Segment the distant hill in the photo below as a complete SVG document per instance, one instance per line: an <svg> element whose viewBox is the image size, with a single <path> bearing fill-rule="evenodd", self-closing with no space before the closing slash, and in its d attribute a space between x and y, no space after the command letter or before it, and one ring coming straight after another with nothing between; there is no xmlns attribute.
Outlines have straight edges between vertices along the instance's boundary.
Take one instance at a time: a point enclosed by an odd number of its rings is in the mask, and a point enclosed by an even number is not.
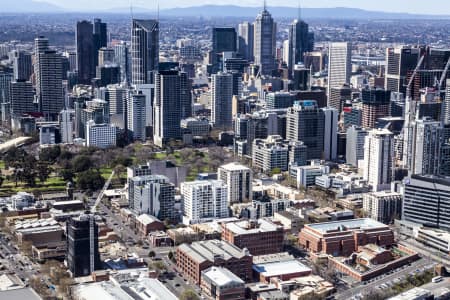
<svg viewBox="0 0 450 300"><path fill-rule="evenodd" d="M62 12L63 9L55 5L49 3L30 0L4 0L6 1L1 1L0 10L1 13L45 13L52 12L50 13L58 12Z"/></svg>

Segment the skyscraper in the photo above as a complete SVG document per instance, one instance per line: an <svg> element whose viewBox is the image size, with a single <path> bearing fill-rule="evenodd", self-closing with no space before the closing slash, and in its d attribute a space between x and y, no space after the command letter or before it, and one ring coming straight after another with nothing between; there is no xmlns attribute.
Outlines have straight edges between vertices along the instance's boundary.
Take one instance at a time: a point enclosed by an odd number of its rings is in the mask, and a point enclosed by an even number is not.
<svg viewBox="0 0 450 300"><path fill-rule="evenodd" d="M192 115L192 108L191 85L187 73L176 71L159 71L155 77L154 125L154 140L155 144L161 147L171 140L178 140L182 138L181 133L181 120Z"/></svg>
<svg viewBox="0 0 450 300"><path fill-rule="evenodd" d="M344 84L349 84L351 75L351 58L352 44L348 42L341 42L337 43L330 43L329 46L328 76L328 93L330 96L331 88L336 87L340 87Z"/></svg>
<svg viewBox="0 0 450 300"><path fill-rule="evenodd" d="M366 129L353 125L347 129L346 150L346 163L356 167L358 167L358 162L364 160L364 149L365 137L367 136L368 132Z"/></svg>
<svg viewBox="0 0 450 300"><path fill-rule="evenodd" d="M14 80L26 80L26 81L30 80L30 77L33 71L32 61L31 54L24 51L19 51L17 50L13 52L13 64L14 76Z"/></svg>
<svg viewBox="0 0 450 300"><path fill-rule="evenodd" d="M119 65L121 73L121 82L130 83L131 83L131 60L129 48L127 44L123 41L114 46L114 50L115 56L114 62Z"/></svg>
<svg viewBox="0 0 450 300"><path fill-rule="evenodd" d="M86 276L91 274L93 270L98 270L101 266L100 256L98 246L98 227L95 221L95 216L90 214L83 214L78 217L71 218L66 224L67 244L67 266L73 277Z"/></svg>
<svg viewBox="0 0 450 300"><path fill-rule="evenodd" d="M276 29L277 27L270 13L267 10L265 5L263 10L257 17L254 24L254 59L255 65L259 66L259 71L261 75L271 75L276 68L275 58L276 56Z"/></svg>
<svg viewBox="0 0 450 300"><path fill-rule="evenodd" d="M309 32L309 28L308 24L299 18L292 23L289 27L289 35L288 64L289 76L292 76L293 69L295 65L301 62L304 63L304 53L309 52L313 50L313 45L310 40Z"/></svg>
<svg viewBox="0 0 450 300"><path fill-rule="evenodd" d="M442 124L449 125L450 123L450 79L447 79L446 83L445 98L443 102L442 101L441 116L441 121L444 123Z"/></svg>
<svg viewBox="0 0 450 300"><path fill-rule="evenodd" d="M337 138L338 124L339 114L337 110L333 108L322 108L324 115L324 153L324 159L327 160L333 161L337 159L338 142Z"/></svg>
<svg viewBox="0 0 450 300"><path fill-rule="evenodd" d="M34 93L32 83L28 81L22 80L11 82L10 89L10 113L19 115L23 113L27 113L36 111L34 105Z"/></svg>
<svg viewBox="0 0 450 300"><path fill-rule="evenodd" d="M159 67L159 22L156 20L152 20L132 19L131 46L132 70L132 84L144 84L153 83L155 71L157 71Z"/></svg>
<svg viewBox="0 0 450 300"><path fill-rule="evenodd" d="M107 24L103 23L101 19L94 19L93 36L94 40L94 44L96 51L104 47L107 47L107 41L108 43L107 34Z"/></svg>
<svg viewBox="0 0 450 300"><path fill-rule="evenodd" d="M215 73L222 69L223 60L222 53L225 52L237 52L237 36L235 28L231 27L215 27L212 31L212 44L213 66L213 73Z"/></svg>
<svg viewBox="0 0 450 300"><path fill-rule="evenodd" d="M238 51L243 58L248 60L249 61L253 61L254 57L254 25L249 22L245 22L238 25Z"/></svg>
<svg viewBox="0 0 450 300"><path fill-rule="evenodd" d="M400 92L405 94L406 90L406 79L408 72L414 70L420 58L421 48L413 48L409 46L400 46L395 48L387 48L386 53L386 66L385 85L385 89L394 92Z"/></svg>
<svg viewBox="0 0 450 300"><path fill-rule="evenodd" d="M138 140L145 141L146 137L145 124L146 126L146 109L145 111L146 96L140 92L136 93L130 93L127 103L127 123L129 132L132 136L133 140Z"/></svg>
<svg viewBox="0 0 450 300"><path fill-rule="evenodd" d="M59 113L64 107L64 94L62 80L62 65L61 56L56 51L48 49L48 39L40 37L35 40L35 60L34 71L36 79L36 93L39 103L40 111L43 113L47 120L56 120Z"/></svg>
<svg viewBox="0 0 450 300"><path fill-rule="evenodd" d="M394 141L392 132L386 129L380 130L376 129L369 132L369 133L365 138L365 144L363 177L373 189L373 191L390 190L390 184L393 180L394 176Z"/></svg>
<svg viewBox="0 0 450 300"><path fill-rule="evenodd" d="M0 103L9 103L10 101L10 85L13 80L13 75L11 72L7 71L0 71Z"/></svg>
<svg viewBox="0 0 450 300"><path fill-rule="evenodd" d="M248 202L252 200L252 170L246 166L235 163L231 163L224 165L220 166L218 170L218 178L223 181L226 185L228 192L228 203L239 203Z"/></svg>
<svg viewBox="0 0 450 300"><path fill-rule="evenodd" d="M307 147L307 159L321 159L324 149L324 126L325 118L324 111L319 108L316 101L312 100L308 101L299 101L294 104L294 106L288 109L287 114L286 135L288 140L295 141L302 141Z"/></svg>
<svg viewBox="0 0 450 300"><path fill-rule="evenodd" d="M214 127L226 129L230 129L232 126L232 108L233 86L233 76L229 73L225 73L219 72L218 74L214 74L211 78L211 122L213 123Z"/></svg>
<svg viewBox="0 0 450 300"><path fill-rule="evenodd" d="M369 128L375 128L375 125L378 118L387 117L389 115L391 92L381 89L374 89L366 88L361 91L362 105L362 127Z"/></svg>
<svg viewBox="0 0 450 300"><path fill-rule="evenodd" d="M77 58L78 80L79 84L91 85L92 80L95 76L96 59L95 57L97 52L95 48L93 34L93 26L91 22L87 21L81 21L77 22L76 29L76 40Z"/></svg>

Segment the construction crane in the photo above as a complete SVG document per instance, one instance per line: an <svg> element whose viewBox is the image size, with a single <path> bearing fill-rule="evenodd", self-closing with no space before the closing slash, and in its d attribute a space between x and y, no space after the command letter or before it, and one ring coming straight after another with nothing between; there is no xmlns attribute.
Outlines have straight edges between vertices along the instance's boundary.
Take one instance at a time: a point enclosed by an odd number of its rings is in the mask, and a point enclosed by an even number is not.
<svg viewBox="0 0 450 300"><path fill-rule="evenodd" d="M450 56L445 67L442 74L440 79L438 83L438 90L440 93L444 82L444 81L446 78L447 73L450 67Z"/></svg>
<svg viewBox="0 0 450 300"><path fill-rule="evenodd" d="M115 173L114 169L111 173L110 177L108 179L105 183L102 189L98 195L96 200L90 211L91 213L89 217L89 229L90 249L90 267L91 275L95 270L95 214L98 206L103 197L104 193L109 186Z"/></svg>
<svg viewBox="0 0 450 300"><path fill-rule="evenodd" d="M415 119L416 109L416 104L413 98L412 93L412 85L415 78L419 70L422 65L425 58L425 53L420 58L409 80L406 88L405 103L405 121L403 129L403 166L410 170L412 153L413 123Z"/></svg>

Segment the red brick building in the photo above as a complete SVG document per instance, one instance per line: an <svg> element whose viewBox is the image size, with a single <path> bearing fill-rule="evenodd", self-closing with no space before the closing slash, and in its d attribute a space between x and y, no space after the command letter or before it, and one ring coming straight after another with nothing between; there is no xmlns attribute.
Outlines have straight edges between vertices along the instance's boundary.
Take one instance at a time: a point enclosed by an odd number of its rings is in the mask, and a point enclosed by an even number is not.
<svg viewBox="0 0 450 300"><path fill-rule="evenodd" d="M252 280L252 257L248 251L240 249L232 244L225 241L215 240L209 240L205 241L195 242L191 244L182 244L177 249L177 268L190 283L201 284L201 272L204 270L213 266L226 268L246 282Z"/></svg>
<svg viewBox="0 0 450 300"><path fill-rule="evenodd" d="M363 246L369 244L373 244L384 247L391 246L394 242L394 232L386 225L371 219L365 218L359 219L311 224L305 225L299 234L299 244L310 252L317 253L327 254L335 256L348 256L357 250L359 246Z"/></svg>
<svg viewBox="0 0 450 300"><path fill-rule="evenodd" d="M136 223L135 223L138 234L142 236L142 237L146 237L150 232L164 230L165 228L164 224L157 218L153 216L147 214L143 214L136 218Z"/></svg>
<svg viewBox="0 0 450 300"><path fill-rule="evenodd" d="M274 223L265 219L258 219L258 220L230 222L222 224L222 239L242 249L247 248L252 255L262 255L282 252L282 247L284 235L283 226Z"/></svg>

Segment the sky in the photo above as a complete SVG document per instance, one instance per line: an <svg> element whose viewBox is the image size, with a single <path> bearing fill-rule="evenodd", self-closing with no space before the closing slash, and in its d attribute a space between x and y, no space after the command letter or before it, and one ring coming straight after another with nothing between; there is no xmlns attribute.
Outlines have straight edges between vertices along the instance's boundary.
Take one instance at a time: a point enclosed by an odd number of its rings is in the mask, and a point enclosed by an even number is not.
<svg viewBox="0 0 450 300"><path fill-rule="evenodd" d="M421 14L433 14L450 15L450 1L446 0L351 0L301 0L302 7L310 7L314 8L325 7L341 7L358 8L375 11L394 12L401 12ZM129 7L131 1L133 2L133 6L152 9L157 7L157 0L62 0L35 0L54 4L67 9L80 9L80 7L86 8L88 7L95 10L116 8ZM217 5L224 4L246 6L262 6L262 0L192 0L188 1L184 0L159 0L161 10L167 8L193 6L208 4L215 4ZM297 6L298 0L267 0L268 6Z"/></svg>

